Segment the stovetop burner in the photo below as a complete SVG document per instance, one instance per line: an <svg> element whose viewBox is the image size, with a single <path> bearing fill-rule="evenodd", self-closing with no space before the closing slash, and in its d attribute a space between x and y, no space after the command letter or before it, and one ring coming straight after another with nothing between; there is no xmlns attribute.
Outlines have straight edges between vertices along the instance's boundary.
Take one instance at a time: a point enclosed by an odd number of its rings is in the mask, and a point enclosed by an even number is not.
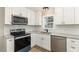
<svg viewBox="0 0 79 59"><path fill-rule="evenodd" d="M10 33L12 36L17 37L29 35L31 33L26 33L24 29L23 30L21 29L14 29L16 30L12 30ZM19 31L18 32L18 30L19 30Z"/></svg>
<svg viewBox="0 0 79 59"><path fill-rule="evenodd" d="M12 36L18 37L23 36L30 35L30 33L26 33L28 34L24 34L14 35Z"/></svg>

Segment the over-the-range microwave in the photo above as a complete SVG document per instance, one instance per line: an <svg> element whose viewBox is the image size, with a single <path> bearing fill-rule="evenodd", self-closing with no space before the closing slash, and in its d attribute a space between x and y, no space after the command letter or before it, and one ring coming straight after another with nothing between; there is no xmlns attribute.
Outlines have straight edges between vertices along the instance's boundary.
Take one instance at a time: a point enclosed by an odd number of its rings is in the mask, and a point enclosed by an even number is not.
<svg viewBox="0 0 79 59"><path fill-rule="evenodd" d="M28 18L26 17L18 16L12 15L12 25L27 25L28 23Z"/></svg>

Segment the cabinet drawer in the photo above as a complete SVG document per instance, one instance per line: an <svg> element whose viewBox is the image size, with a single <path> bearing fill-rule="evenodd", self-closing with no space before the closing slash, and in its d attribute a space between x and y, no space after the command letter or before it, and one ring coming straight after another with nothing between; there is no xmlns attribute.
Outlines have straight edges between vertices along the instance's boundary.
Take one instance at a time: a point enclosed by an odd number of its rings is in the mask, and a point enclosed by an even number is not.
<svg viewBox="0 0 79 59"><path fill-rule="evenodd" d="M79 46L75 45L71 45L67 50L69 51L67 52L79 52Z"/></svg>
<svg viewBox="0 0 79 59"><path fill-rule="evenodd" d="M79 39L67 38L67 51L70 52L79 52Z"/></svg>
<svg viewBox="0 0 79 59"><path fill-rule="evenodd" d="M78 45L79 47L79 39L71 39L69 40L71 44L72 45Z"/></svg>
<svg viewBox="0 0 79 59"><path fill-rule="evenodd" d="M12 39L7 39L6 50L8 52L14 52L14 38L10 38Z"/></svg>

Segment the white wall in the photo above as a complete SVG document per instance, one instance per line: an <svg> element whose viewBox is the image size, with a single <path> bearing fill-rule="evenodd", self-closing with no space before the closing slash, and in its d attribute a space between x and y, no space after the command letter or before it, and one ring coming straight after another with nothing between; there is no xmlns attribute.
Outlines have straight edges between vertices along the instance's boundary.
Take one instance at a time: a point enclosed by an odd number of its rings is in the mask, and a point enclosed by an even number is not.
<svg viewBox="0 0 79 59"><path fill-rule="evenodd" d="M3 51L3 43L2 45L3 41L3 37L4 33L3 34L4 28L4 15L3 17L4 13L3 10L4 12L4 8L0 8L0 51Z"/></svg>

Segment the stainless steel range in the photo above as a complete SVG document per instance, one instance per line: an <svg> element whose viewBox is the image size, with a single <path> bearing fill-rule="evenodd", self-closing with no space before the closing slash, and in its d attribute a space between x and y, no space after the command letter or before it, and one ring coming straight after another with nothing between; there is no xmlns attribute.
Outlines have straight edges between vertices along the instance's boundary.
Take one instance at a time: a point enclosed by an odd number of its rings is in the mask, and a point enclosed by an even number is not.
<svg viewBox="0 0 79 59"><path fill-rule="evenodd" d="M25 30L26 29L12 29L10 32L10 34L14 36L14 51L17 52L28 52L31 48L31 37L30 33L26 33Z"/></svg>

